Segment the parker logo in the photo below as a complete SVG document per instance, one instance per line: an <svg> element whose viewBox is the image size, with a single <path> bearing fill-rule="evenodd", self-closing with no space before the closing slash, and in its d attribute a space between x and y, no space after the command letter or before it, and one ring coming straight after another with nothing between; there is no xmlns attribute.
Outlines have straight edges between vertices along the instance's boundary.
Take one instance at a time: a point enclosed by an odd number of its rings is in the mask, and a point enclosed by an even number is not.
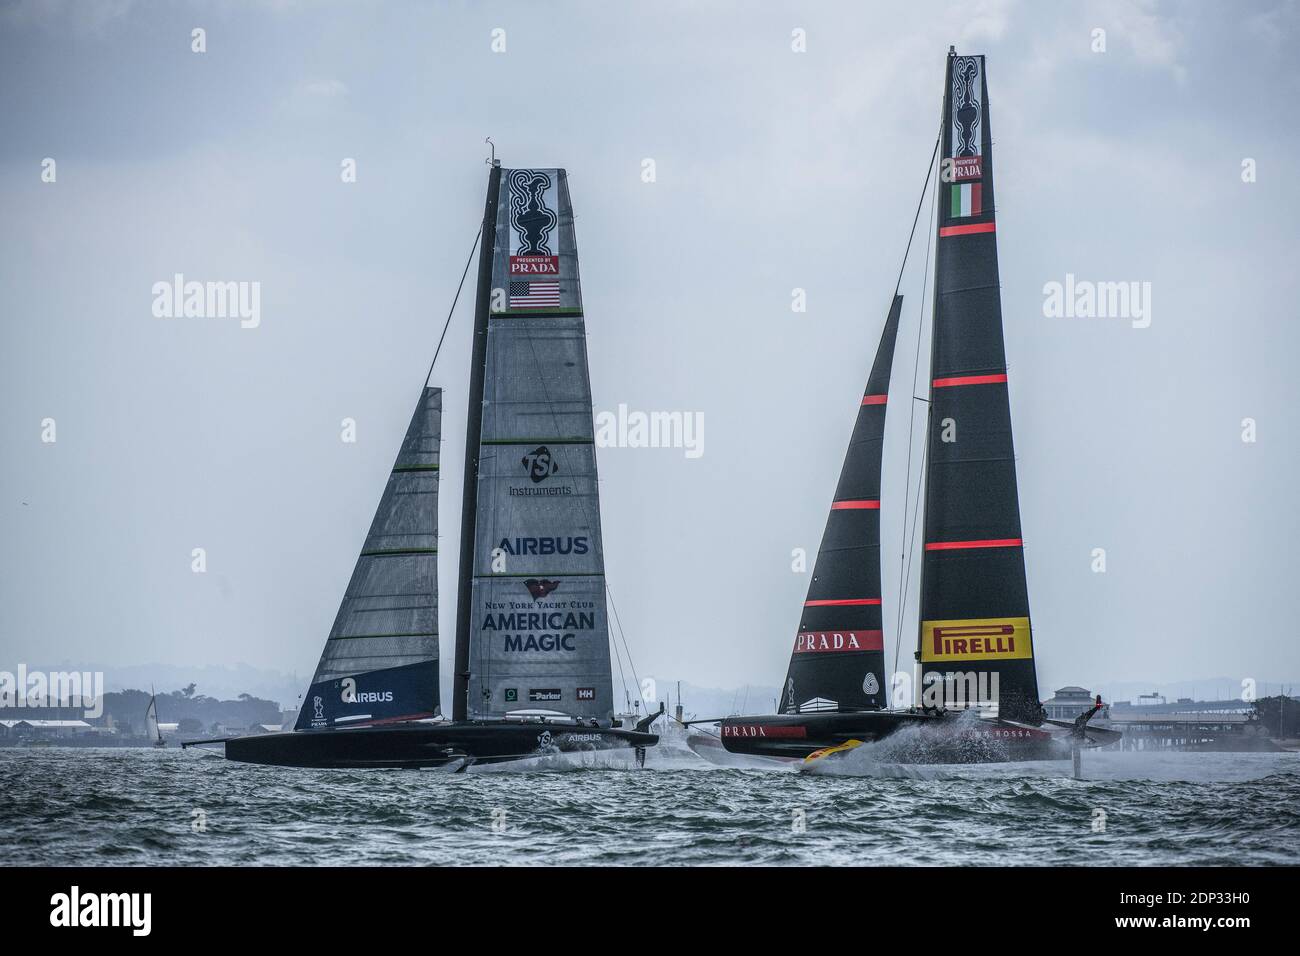
<svg viewBox="0 0 1300 956"><path fill-rule="evenodd" d="M556 590L561 582L542 579L528 579L524 583L530 594L534 600L539 600L547 596Z"/></svg>
<svg viewBox="0 0 1300 956"><path fill-rule="evenodd" d="M1028 659L1032 657L1032 647L1029 618L922 621L921 662L942 662L968 660Z"/></svg>
<svg viewBox="0 0 1300 956"><path fill-rule="evenodd" d="M521 461L531 481L535 484L539 483L554 475L558 472L558 465L554 460L548 447L540 446L524 456Z"/></svg>
<svg viewBox="0 0 1300 956"><path fill-rule="evenodd" d="M562 690L557 688L547 688L543 689L529 689L529 701L536 703L551 703L560 702L563 697Z"/></svg>
<svg viewBox="0 0 1300 956"><path fill-rule="evenodd" d="M794 654L812 653L851 652L883 649L883 632L879 630L847 630L843 631L810 631L797 633Z"/></svg>

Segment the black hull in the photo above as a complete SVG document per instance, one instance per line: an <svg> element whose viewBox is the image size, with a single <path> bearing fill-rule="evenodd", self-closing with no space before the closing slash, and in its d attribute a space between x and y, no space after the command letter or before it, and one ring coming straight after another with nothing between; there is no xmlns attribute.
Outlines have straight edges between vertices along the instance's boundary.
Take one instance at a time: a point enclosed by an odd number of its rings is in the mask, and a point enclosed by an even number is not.
<svg viewBox="0 0 1300 956"><path fill-rule="evenodd" d="M398 725L282 733L236 738L225 741L225 756L234 761L281 766L316 768L420 768L472 763L489 764L559 753L574 753L651 747L659 741L656 734L619 729L577 727L573 725L526 723L512 721Z"/></svg>
<svg viewBox="0 0 1300 956"><path fill-rule="evenodd" d="M894 763L983 763L1067 759L1071 757L1070 731L1048 725L1037 726L996 719L980 719L957 712L936 713L875 711L871 712L739 717L723 719L721 729L723 746L731 753L770 757L803 758L823 749L837 747L854 740L867 743L892 739L898 746L881 755L882 761ZM1112 742L1109 731L1088 731L1094 737L1083 745L1096 746ZM908 729L908 737L892 736Z"/></svg>

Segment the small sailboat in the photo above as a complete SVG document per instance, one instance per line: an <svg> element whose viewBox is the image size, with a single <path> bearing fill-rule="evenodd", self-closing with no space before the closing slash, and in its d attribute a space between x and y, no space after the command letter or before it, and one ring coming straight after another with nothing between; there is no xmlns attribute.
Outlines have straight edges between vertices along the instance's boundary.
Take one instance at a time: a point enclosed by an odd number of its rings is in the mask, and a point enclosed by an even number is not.
<svg viewBox="0 0 1300 956"><path fill-rule="evenodd" d="M442 393L426 381L294 728L289 732L223 740L226 758L255 763L312 767L440 767L456 769L561 753L631 749L639 765L658 737L648 731L657 713L630 724L615 717L590 382L574 227L567 175L564 169L504 169L492 159L481 239L468 408L451 720L442 717L439 695L437 520Z"/></svg>
<svg viewBox="0 0 1300 956"><path fill-rule="evenodd" d="M146 733L151 742L151 746L158 748L166 747L166 743L162 735L157 713L156 695L151 687L151 697L145 713Z"/></svg>
<svg viewBox="0 0 1300 956"><path fill-rule="evenodd" d="M932 319L928 434L921 478L924 482L923 548L920 555L920 616L915 657L919 674L911 707L892 708L885 675L880 542L882 448L890 372L902 301L895 289L816 561L777 714L721 720L721 742L732 753L835 761L866 743L893 738L905 729L915 732L914 745L892 759L922 762L979 762L1068 758L1079 748L1111 744L1120 734L1087 726L1101 702L1072 722L1046 720L1039 702L1018 501L1000 299L985 57L959 55L949 50L941 132Z"/></svg>

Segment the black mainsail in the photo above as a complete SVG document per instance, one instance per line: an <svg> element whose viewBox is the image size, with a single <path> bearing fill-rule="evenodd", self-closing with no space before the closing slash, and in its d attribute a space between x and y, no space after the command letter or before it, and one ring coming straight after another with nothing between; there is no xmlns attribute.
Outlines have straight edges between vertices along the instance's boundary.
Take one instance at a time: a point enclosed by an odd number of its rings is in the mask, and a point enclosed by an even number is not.
<svg viewBox="0 0 1300 956"><path fill-rule="evenodd" d="M810 582L783 689L782 712L787 714L881 709L886 702L880 546L880 497L884 431L890 376L903 296L894 295L857 416Z"/></svg>
<svg viewBox="0 0 1300 956"><path fill-rule="evenodd" d="M931 366L931 404L927 459L918 658L927 702L974 706L968 679L947 680L949 672L976 676L979 704L996 704L1001 718L1038 723L1041 715L1035 672L1009 404L997 256L991 139L984 57L949 55L947 65L936 255ZM965 699L950 700L956 687Z"/></svg>
<svg viewBox="0 0 1300 956"><path fill-rule="evenodd" d="M338 611L296 723L299 730L428 717L438 713L437 501L442 399L440 388L425 387L413 414Z"/></svg>
<svg viewBox="0 0 1300 956"><path fill-rule="evenodd" d="M591 394L575 234L567 176L563 169L497 169L489 200L491 235L484 240L488 295L479 304L469 416L457 645L458 693L453 707L458 719L489 719L529 713L563 714L610 727L614 714Z"/></svg>

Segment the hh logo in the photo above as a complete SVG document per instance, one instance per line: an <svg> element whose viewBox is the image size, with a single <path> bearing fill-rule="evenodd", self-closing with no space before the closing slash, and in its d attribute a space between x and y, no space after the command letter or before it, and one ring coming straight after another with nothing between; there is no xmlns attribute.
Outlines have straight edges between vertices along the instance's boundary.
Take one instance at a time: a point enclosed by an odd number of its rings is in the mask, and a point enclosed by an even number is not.
<svg viewBox="0 0 1300 956"><path fill-rule="evenodd" d="M540 446L524 456L521 461L531 481L535 484L539 483L556 474L559 466L553 460L550 450L545 446Z"/></svg>
<svg viewBox="0 0 1300 956"><path fill-rule="evenodd" d="M524 583L530 594L535 601L545 597L557 589L561 582L542 579L528 579Z"/></svg>
<svg viewBox="0 0 1300 956"><path fill-rule="evenodd" d="M576 690L576 699L579 701L594 701L596 696L594 687L578 687Z"/></svg>
<svg viewBox="0 0 1300 956"><path fill-rule="evenodd" d="M1029 618L922 621L922 662L939 662L963 660L1003 660L1032 658L1032 647Z"/></svg>

